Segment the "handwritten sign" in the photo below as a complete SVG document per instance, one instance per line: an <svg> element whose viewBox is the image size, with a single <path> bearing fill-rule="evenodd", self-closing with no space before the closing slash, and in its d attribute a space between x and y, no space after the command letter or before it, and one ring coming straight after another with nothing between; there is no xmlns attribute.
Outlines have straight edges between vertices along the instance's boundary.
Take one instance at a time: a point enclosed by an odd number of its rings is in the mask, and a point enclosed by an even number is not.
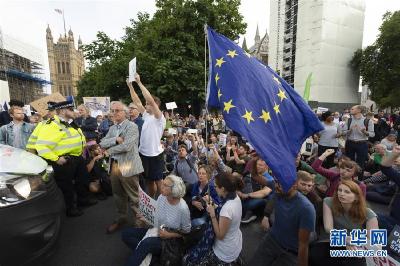
<svg viewBox="0 0 400 266"><path fill-rule="evenodd" d="M30 103L29 105L32 107L43 116L47 114L47 109L48 107L47 102L51 101L54 102L59 102L66 101L66 98L59 93L57 92L44 97Z"/></svg>
<svg viewBox="0 0 400 266"><path fill-rule="evenodd" d="M154 226L155 219L156 205L156 201L144 192L140 186L139 187L139 209L140 213L144 216L145 220L151 225Z"/></svg>

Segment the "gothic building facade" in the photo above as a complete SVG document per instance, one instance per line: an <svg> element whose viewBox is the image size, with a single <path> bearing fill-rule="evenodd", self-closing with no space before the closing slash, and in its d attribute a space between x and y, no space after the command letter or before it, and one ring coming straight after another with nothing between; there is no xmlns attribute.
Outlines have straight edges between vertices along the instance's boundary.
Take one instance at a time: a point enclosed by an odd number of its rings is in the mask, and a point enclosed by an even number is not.
<svg viewBox="0 0 400 266"><path fill-rule="evenodd" d="M254 40L254 45L249 48L249 53L267 65L268 63L268 53L269 37L267 32L265 32L265 35L261 38L259 33L259 29L257 25L256 34Z"/></svg>
<svg viewBox="0 0 400 266"><path fill-rule="evenodd" d="M77 96L77 84L84 72L85 67L84 62L84 58L82 48L82 42L79 36L78 44L78 48L75 47L73 33L71 29L69 30L68 35L60 36L56 44L53 41L53 37L50 29L48 25L46 32L46 36L48 56L49 66L50 70L51 88L52 93L58 92L65 96Z"/></svg>

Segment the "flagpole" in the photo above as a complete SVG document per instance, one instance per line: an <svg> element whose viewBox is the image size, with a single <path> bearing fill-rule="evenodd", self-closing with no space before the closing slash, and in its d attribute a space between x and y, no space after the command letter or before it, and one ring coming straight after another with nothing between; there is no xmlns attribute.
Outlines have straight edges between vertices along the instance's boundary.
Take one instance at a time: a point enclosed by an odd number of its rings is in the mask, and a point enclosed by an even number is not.
<svg viewBox="0 0 400 266"><path fill-rule="evenodd" d="M204 78L205 98L207 98L207 24L204 24ZM206 117L205 122L206 136L205 143L207 156L206 157L206 162L207 166L209 163L208 156L209 156L208 147L208 115L207 99L205 99L205 107L206 113L205 111ZM211 204L210 185L207 189L208 199L208 204Z"/></svg>

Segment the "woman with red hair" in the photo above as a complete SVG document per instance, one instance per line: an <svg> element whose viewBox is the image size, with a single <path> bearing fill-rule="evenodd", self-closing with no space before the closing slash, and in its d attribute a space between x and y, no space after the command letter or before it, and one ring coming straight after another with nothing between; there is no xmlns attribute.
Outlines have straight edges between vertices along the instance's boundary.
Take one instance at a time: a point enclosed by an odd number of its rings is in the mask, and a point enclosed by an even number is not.
<svg viewBox="0 0 400 266"><path fill-rule="evenodd" d="M323 208L323 216L324 228L327 233L334 229L338 230L343 229L347 229L346 248L348 250L354 250L358 248L350 244L350 232L354 229L367 229L367 238L369 238L370 232L373 229L378 229L377 215L372 210L366 206L366 202L362 192L358 184L350 180L342 180L334 193L333 197L328 197L324 199ZM310 265L366 265L365 258L330 258L330 250L338 248L336 247L330 247L330 242L318 242L311 247Z"/></svg>

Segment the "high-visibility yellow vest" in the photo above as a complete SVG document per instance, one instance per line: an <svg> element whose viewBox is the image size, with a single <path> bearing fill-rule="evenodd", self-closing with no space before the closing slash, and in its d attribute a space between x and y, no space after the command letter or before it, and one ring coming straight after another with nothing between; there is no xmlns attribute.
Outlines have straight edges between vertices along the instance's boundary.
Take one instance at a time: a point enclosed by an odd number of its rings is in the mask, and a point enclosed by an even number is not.
<svg viewBox="0 0 400 266"><path fill-rule="evenodd" d="M62 122L56 114L52 119L49 120L40 128L35 145L35 149L37 150L39 156L51 161L57 161L61 156L68 155L78 156L82 154L86 141L81 129L76 129Z"/></svg>
<svg viewBox="0 0 400 266"><path fill-rule="evenodd" d="M26 149L31 150L35 150L35 145L38 137L39 131L40 133L41 128L45 123L46 125L47 120L45 121L41 121L43 122L38 123L34 130L31 134L28 140L26 147Z"/></svg>

